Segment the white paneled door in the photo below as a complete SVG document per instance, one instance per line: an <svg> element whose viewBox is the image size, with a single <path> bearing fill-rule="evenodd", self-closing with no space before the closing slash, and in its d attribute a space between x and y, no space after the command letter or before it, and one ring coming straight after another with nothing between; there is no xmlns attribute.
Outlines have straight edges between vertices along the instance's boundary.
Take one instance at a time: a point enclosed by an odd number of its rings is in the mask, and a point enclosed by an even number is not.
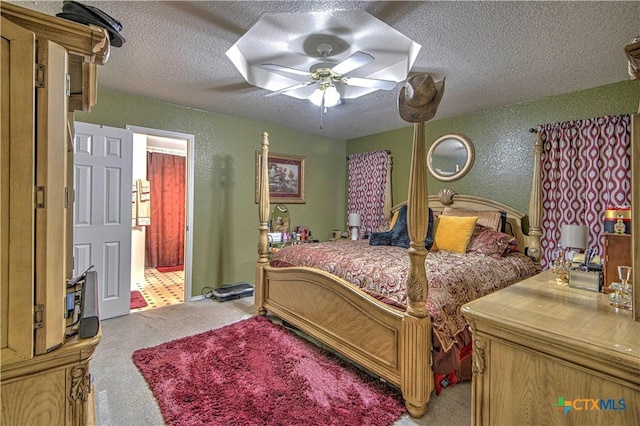
<svg viewBox="0 0 640 426"><path fill-rule="evenodd" d="M74 275L77 276L92 265L98 276L97 296L100 320L128 314L130 310L131 266L131 202L133 132L128 130L76 122L74 144L74 188L75 192L73 237Z"/></svg>

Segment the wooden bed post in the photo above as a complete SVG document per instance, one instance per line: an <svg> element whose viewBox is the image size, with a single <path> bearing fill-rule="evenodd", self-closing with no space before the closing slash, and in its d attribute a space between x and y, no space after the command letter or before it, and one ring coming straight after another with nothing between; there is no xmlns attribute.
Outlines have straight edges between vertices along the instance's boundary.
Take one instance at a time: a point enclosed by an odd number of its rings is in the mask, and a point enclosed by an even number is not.
<svg viewBox="0 0 640 426"><path fill-rule="evenodd" d="M269 228L268 226L270 202L268 174L268 158L269 146L268 133L263 131L262 138L262 144L260 162L259 185L259 201L258 205L259 213L259 226L258 257L255 275L255 307L258 315L266 315L266 311L264 304L265 289L263 265L269 262L268 253L268 236Z"/></svg>
<svg viewBox="0 0 640 426"><path fill-rule="evenodd" d="M431 351L431 321L426 308L426 301L428 294L428 284L425 263L427 252L424 244L428 226L427 150L425 144L425 122L414 123L412 159L407 204L407 226L410 239L409 255L410 259L410 272L407 282L407 307L403 320L401 342L401 388L407 409L413 417L420 417L425 413L433 386L433 372L430 365L430 356L423 356Z"/></svg>
<svg viewBox="0 0 640 426"><path fill-rule="evenodd" d="M406 288L408 301L402 322L400 341L400 373L401 387L405 405L411 416L420 417L425 414L434 384L434 377L431 365L432 323L425 304L428 296L428 283L425 264L427 253L425 242L428 226L427 152L425 144L425 122L434 117L444 93L444 78L438 87L429 73L421 73L408 78L404 88L400 90L398 101L398 110L402 119L414 124L412 154L407 203L407 225L410 242L408 252L410 260L410 269Z"/></svg>
<svg viewBox="0 0 640 426"><path fill-rule="evenodd" d="M534 160L532 182L529 207L529 229L527 241L527 250L526 254L538 264L540 263L541 255L541 234L542 205L541 170L541 156L543 147L541 135L537 130L531 128L531 132L535 132L536 138L534 148Z"/></svg>

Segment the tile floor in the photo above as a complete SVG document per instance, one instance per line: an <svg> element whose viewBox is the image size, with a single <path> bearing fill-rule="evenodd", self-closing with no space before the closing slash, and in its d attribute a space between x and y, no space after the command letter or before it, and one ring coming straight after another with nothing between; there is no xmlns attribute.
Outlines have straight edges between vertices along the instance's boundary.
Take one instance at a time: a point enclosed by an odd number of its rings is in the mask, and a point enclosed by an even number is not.
<svg viewBox="0 0 640 426"><path fill-rule="evenodd" d="M139 290L147 302L147 306L130 311L137 312L175 304L184 302L184 271L161 273L155 268L145 268L145 276L144 283L136 283L136 289Z"/></svg>

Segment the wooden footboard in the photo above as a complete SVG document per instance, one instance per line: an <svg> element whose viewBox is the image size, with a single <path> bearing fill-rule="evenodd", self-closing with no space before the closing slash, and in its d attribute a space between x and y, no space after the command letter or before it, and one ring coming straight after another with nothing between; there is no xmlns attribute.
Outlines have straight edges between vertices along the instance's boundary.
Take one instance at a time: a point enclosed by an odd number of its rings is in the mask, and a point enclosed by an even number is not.
<svg viewBox="0 0 640 426"><path fill-rule="evenodd" d="M430 367L431 351L431 322L429 316L421 318L409 316L370 296L343 280L323 271L304 267L275 268L264 264L258 264L256 271L256 305L259 312L269 312L298 328L327 346L385 380L401 388L407 408L412 416L419 417L423 415L434 386L433 373Z"/></svg>
<svg viewBox="0 0 640 426"><path fill-rule="evenodd" d="M346 357L395 385L400 386L400 341L403 313L386 305L361 291L354 286L326 272L304 267L274 268L264 265L261 269L261 299L258 303L265 309L283 320L292 324Z"/></svg>

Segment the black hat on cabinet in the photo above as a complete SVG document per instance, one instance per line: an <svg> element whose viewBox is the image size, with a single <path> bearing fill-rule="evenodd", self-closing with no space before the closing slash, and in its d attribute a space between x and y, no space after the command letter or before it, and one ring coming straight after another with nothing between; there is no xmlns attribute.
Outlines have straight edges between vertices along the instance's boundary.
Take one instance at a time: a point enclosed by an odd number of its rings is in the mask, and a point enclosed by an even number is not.
<svg viewBox="0 0 640 426"><path fill-rule="evenodd" d="M109 35L110 44L115 47L121 47L126 40L119 33L122 29L122 24L112 17L99 9L92 6L82 4L78 2L65 0L63 3L63 12L56 14L56 16L62 18L83 24L91 24L99 26L106 29Z"/></svg>

